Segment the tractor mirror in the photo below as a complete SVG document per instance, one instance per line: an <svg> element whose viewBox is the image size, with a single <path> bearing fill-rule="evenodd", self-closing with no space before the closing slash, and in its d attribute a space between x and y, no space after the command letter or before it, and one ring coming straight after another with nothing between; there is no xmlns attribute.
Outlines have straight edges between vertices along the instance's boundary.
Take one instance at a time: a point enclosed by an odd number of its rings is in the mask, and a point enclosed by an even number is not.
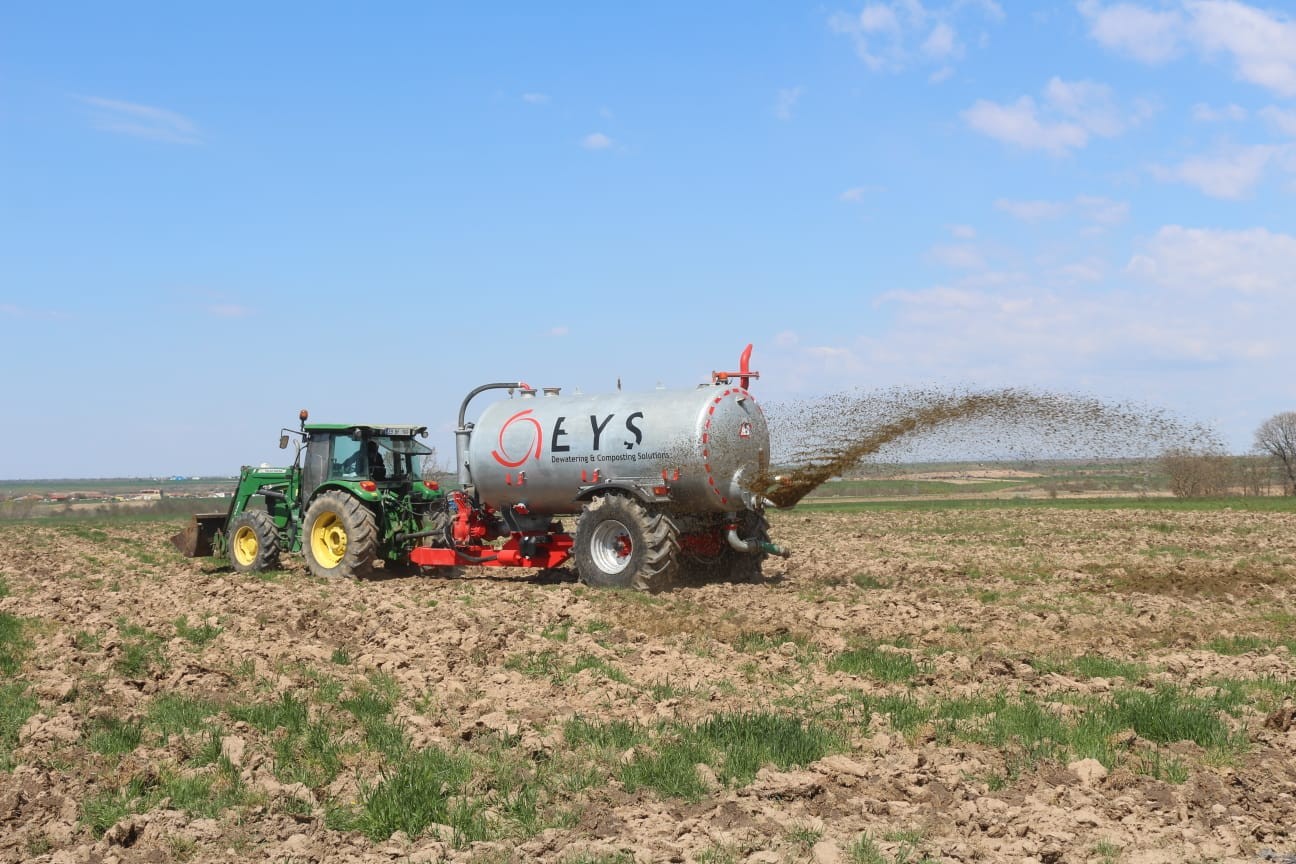
<svg viewBox="0 0 1296 864"><path fill-rule="evenodd" d="M279 449L286 449L288 445L289 441L289 435L284 434L279 437Z"/></svg>

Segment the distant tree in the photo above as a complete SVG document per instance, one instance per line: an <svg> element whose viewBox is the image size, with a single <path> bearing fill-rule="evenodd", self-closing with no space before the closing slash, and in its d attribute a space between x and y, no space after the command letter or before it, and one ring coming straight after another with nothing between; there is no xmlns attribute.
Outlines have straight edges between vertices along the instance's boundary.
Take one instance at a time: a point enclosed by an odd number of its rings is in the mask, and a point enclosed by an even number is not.
<svg viewBox="0 0 1296 864"><path fill-rule="evenodd" d="M1273 473L1272 466L1267 458L1254 456L1240 456L1235 458L1235 475L1244 496L1262 497L1270 494Z"/></svg>
<svg viewBox="0 0 1296 864"><path fill-rule="evenodd" d="M1284 412L1269 418L1255 431L1255 443L1256 449L1269 455L1278 465L1283 475L1284 488L1287 494L1296 496L1296 412Z"/></svg>
<svg viewBox="0 0 1296 864"><path fill-rule="evenodd" d="M1182 498L1197 498L1221 496L1228 493L1232 478L1231 466L1228 458L1221 453L1196 451L1180 448L1167 450L1160 458L1160 465L1167 477L1170 490L1174 496Z"/></svg>

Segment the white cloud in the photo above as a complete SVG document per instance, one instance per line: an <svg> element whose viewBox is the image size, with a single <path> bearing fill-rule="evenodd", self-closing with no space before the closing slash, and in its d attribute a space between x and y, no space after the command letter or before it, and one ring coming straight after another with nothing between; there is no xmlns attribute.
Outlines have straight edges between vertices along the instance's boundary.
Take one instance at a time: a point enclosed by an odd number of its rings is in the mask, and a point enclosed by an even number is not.
<svg viewBox="0 0 1296 864"><path fill-rule="evenodd" d="M1197 188L1208 196L1225 199L1241 199L1252 191L1275 156L1280 153L1280 148L1268 145L1237 148L1214 156L1191 156L1173 166L1154 165L1151 169L1153 176L1165 182L1180 182Z"/></svg>
<svg viewBox="0 0 1296 864"><path fill-rule="evenodd" d="M1104 137L1113 137L1124 132L1128 121L1117 108L1112 98L1110 89L1105 85L1087 81L1066 82L1054 76L1046 85L1045 92L1047 102L1062 116L1073 120L1089 132Z"/></svg>
<svg viewBox="0 0 1296 864"><path fill-rule="evenodd" d="M1284 110L1271 105L1259 111L1260 116L1283 134L1296 137L1296 110Z"/></svg>
<svg viewBox="0 0 1296 864"><path fill-rule="evenodd" d="M175 143L197 143L201 141L201 135L196 125L188 118L178 113L142 104L94 97L78 97L80 101L91 108L90 119L96 129L136 137Z"/></svg>
<svg viewBox="0 0 1296 864"><path fill-rule="evenodd" d="M1064 392L1095 392L1112 399L1128 398L1167 408L1181 417L1211 422L1226 414L1231 425L1223 430L1239 453L1247 447L1255 424L1275 411L1273 400L1292 393L1289 370L1296 366L1296 345L1287 332L1296 316L1296 292L1289 287L1296 268L1296 236L1262 229L1227 230L1166 225L1136 244L1132 253L1119 259L1094 254L1042 262L1023 272L977 271L921 288L886 292L868 314L888 320L885 330L845 340L818 340L812 352L803 343L777 347L779 365L797 388L814 391L827 377L840 389L858 386L868 390L952 380L979 386L1037 387ZM1035 260L1023 250L1013 260Z"/></svg>
<svg viewBox="0 0 1296 864"><path fill-rule="evenodd" d="M859 186L847 189L840 194L839 200L851 203L859 203L863 201L870 187Z"/></svg>
<svg viewBox="0 0 1296 864"><path fill-rule="evenodd" d="M967 240L974 239L977 235L977 231L973 226L965 225L950 225L950 230L952 235L957 238Z"/></svg>
<svg viewBox="0 0 1296 864"><path fill-rule="evenodd" d="M1128 54L1146 63L1157 64L1171 59L1180 53L1184 26L1183 18L1178 11L1153 11L1131 3L1120 3L1104 6L1094 0L1083 0L1077 7L1089 21L1091 35L1106 46Z"/></svg>
<svg viewBox="0 0 1296 864"><path fill-rule="evenodd" d="M793 112L803 92L802 86L787 88L781 88L777 91L774 112L775 117L784 121L792 120Z"/></svg>
<svg viewBox="0 0 1296 864"><path fill-rule="evenodd" d="M1296 24L1286 15L1279 13L1270 14L1250 5L1232 0L1199 0L1185 3L1192 17L1190 37L1207 54L1224 53L1233 58L1239 78L1287 96L1296 95Z"/></svg>
<svg viewBox="0 0 1296 864"><path fill-rule="evenodd" d="M1128 219L1129 207L1127 202L1117 201L1099 196L1080 195L1070 201L997 199L994 204L995 208L1021 221L1031 224L1036 224L1073 215L1098 226L1109 227L1120 223Z"/></svg>
<svg viewBox="0 0 1296 864"><path fill-rule="evenodd" d="M1088 81L1070 82L1054 77L1045 85L1042 103L1037 104L1031 96L1023 96L1012 103L1001 104L982 98L961 114L972 129L1000 141L1026 149L1039 149L1058 156L1087 145L1091 136L1116 137L1149 115L1151 108L1145 104L1123 109L1117 105L1106 85Z"/></svg>
<svg viewBox="0 0 1296 864"><path fill-rule="evenodd" d="M1076 204L1081 208L1089 220L1101 226L1113 226L1124 222L1129 217L1129 202L1115 201L1104 197L1080 195L1075 200Z"/></svg>
<svg viewBox="0 0 1296 864"><path fill-rule="evenodd" d="M944 22L938 22L923 42L920 50L923 56L935 60L944 61L950 58L956 58L962 55L962 47L959 43L954 29Z"/></svg>
<svg viewBox="0 0 1296 864"><path fill-rule="evenodd" d="M562 325L551 327L549 332L551 336L558 337L562 337L568 335L569 331L569 327Z"/></svg>
<svg viewBox="0 0 1296 864"><path fill-rule="evenodd" d="M1240 230L1192 229L1170 224L1162 228L1140 253L1134 256L1127 267L1129 274L1180 294L1197 295L1220 293L1248 296L1265 296L1282 300L1291 308L1296 295L1292 290L1292 274L1296 272L1296 236L1272 232L1263 228ZM1286 313L1279 318L1291 320Z"/></svg>
<svg viewBox="0 0 1296 864"><path fill-rule="evenodd" d="M797 333L793 331L782 331L775 335L775 343L777 347L784 348L789 348L797 345L799 341L799 337Z"/></svg>
<svg viewBox="0 0 1296 864"><path fill-rule="evenodd" d="M991 19L996 20L1003 17L1002 9L994 1L970 2L959 0L928 8L921 0L890 0L890 2L869 2L856 14L836 13L829 18L829 29L853 40L858 57L873 71L897 73L917 64L938 64L940 68L928 78L934 82L944 80L952 74L951 61L961 58L965 50L957 27Z"/></svg>
<svg viewBox="0 0 1296 864"><path fill-rule="evenodd" d="M522 100L531 104L545 104L549 102L550 98L548 94L537 92L522 93Z"/></svg>
<svg viewBox="0 0 1296 864"><path fill-rule="evenodd" d="M1232 103L1226 106L1216 108L1205 103L1196 103L1192 110L1192 116L1195 121L1204 123L1239 122L1246 120L1249 112L1241 106Z"/></svg>
<svg viewBox="0 0 1296 864"><path fill-rule="evenodd" d="M243 318L252 316L252 311L250 307L238 304L225 303L223 304L214 304L207 306L207 311L210 316L220 318Z"/></svg>
<svg viewBox="0 0 1296 864"><path fill-rule="evenodd" d="M1286 96L1296 95L1296 23L1288 13L1267 11L1237 0L1180 0L1171 7L1155 10L1141 4L1125 2L1105 5L1096 0L1082 0L1077 7L1089 23L1091 36L1104 45L1146 63L1163 63L1179 55L1187 46L1208 57L1223 55L1231 60L1238 78Z"/></svg>
<svg viewBox="0 0 1296 864"><path fill-rule="evenodd" d="M1008 214L1021 221L1033 224L1063 217L1068 211L1069 207L1066 202L1042 200L1021 200L999 199L994 202L995 208Z"/></svg>
<svg viewBox="0 0 1296 864"><path fill-rule="evenodd" d="M986 264L983 254L973 243L960 243L958 244L942 244L934 246L929 250L928 255L931 259L945 267L960 270L980 270L985 268Z"/></svg>
<svg viewBox="0 0 1296 864"><path fill-rule="evenodd" d="M608 136L600 132L595 132L584 137L581 141L581 146L586 149L591 150L601 150L610 148L615 142Z"/></svg>
<svg viewBox="0 0 1296 864"><path fill-rule="evenodd" d="M1010 104L1002 104L980 99L962 114L965 121L974 130L997 140L1027 149L1041 149L1056 155L1063 155L1071 150L1085 146L1089 137L1084 129L1074 123L1041 121L1034 100L1027 95Z"/></svg>

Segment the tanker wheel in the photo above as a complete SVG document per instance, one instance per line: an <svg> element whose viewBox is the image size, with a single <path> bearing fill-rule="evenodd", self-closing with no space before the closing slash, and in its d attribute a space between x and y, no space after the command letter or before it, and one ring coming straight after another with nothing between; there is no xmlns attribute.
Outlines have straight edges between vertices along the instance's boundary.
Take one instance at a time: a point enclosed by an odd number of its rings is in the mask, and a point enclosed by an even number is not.
<svg viewBox="0 0 1296 864"><path fill-rule="evenodd" d="M721 579L732 582L752 582L759 581L762 575L762 563L768 556L766 552L748 553L740 553L730 547L726 541L722 552L720 564L718 568ZM769 524L763 513L747 510L738 521L738 532L741 540L758 540L762 542L769 542Z"/></svg>
<svg viewBox="0 0 1296 864"><path fill-rule="evenodd" d="M342 492L330 491L319 496L308 507L304 522L304 551L308 566L313 575L320 577L363 578L373 573L378 547L377 522L374 513L353 496Z"/></svg>
<svg viewBox="0 0 1296 864"><path fill-rule="evenodd" d="M668 588L679 568L678 529L665 514L650 512L636 501L621 495L598 496L586 506L577 520L574 547L575 564L582 581L591 586L625 588L654 592Z"/></svg>
<svg viewBox="0 0 1296 864"><path fill-rule="evenodd" d="M269 513L258 510L242 512L230 522L228 533L228 558L234 570L240 572L261 571L277 567L281 550L280 540L277 528Z"/></svg>

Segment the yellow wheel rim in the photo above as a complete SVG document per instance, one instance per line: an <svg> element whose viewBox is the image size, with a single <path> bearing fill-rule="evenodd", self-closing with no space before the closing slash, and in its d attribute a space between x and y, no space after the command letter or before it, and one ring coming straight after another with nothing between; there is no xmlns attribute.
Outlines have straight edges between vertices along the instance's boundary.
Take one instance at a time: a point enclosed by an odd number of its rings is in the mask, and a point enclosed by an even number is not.
<svg viewBox="0 0 1296 864"><path fill-rule="evenodd" d="M310 540L314 557L319 564L330 569L339 565L345 556L347 544L347 536L345 527L336 513L329 512L321 515L312 526Z"/></svg>
<svg viewBox="0 0 1296 864"><path fill-rule="evenodd" d="M233 550L236 561L242 566L250 566L256 561L259 550L259 543L256 533L250 526L245 525L238 528L233 539Z"/></svg>

